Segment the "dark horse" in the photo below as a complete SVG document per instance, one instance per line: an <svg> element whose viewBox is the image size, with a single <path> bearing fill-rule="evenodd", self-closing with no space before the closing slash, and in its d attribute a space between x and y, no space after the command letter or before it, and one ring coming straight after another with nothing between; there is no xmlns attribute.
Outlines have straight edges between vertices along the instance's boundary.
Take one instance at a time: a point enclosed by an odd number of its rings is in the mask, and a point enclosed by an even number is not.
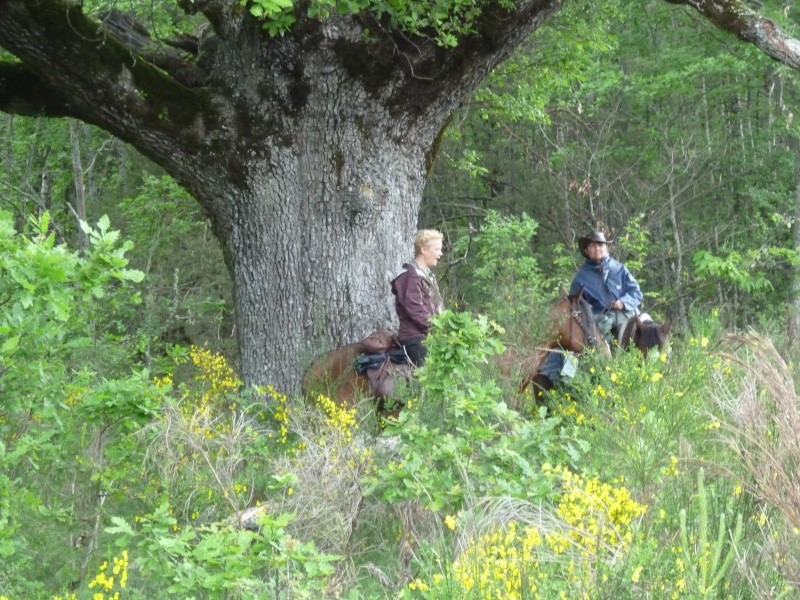
<svg viewBox="0 0 800 600"><path fill-rule="evenodd" d="M340 405L353 407L366 397L376 401L376 409L380 415L396 414L390 408L396 380L409 377L410 369L408 365L397 364L387 361L381 368L370 370L370 376L359 374L356 368L356 359L366 351L363 342L356 342L332 350L318 357L312 364L304 375L301 385L302 395L308 400L315 400L321 393Z"/></svg>
<svg viewBox="0 0 800 600"><path fill-rule="evenodd" d="M564 296L551 308L549 317L551 325L546 344L538 348L537 354L523 365L523 376L518 388L518 393L523 393L531 383L540 392L553 388L553 382L540 371L550 353L568 351L579 354L587 348L593 348L607 358L611 356L610 349L594 320L591 309L587 302L582 298L582 294Z"/></svg>
<svg viewBox="0 0 800 600"><path fill-rule="evenodd" d="M659 324L651 319L645 312L629 319L620 330L618 341L619 350L627 350L634 347L638 349L644 357L648 357L653 350L659 353L668 349L668 336L672 323L671 318L667 318L663 324Z"/></svg>

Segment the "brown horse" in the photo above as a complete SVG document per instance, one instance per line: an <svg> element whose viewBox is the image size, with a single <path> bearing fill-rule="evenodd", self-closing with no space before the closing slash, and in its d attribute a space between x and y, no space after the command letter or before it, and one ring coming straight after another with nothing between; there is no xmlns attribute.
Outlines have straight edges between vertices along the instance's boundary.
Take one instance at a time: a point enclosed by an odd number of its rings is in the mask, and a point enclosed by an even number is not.
<svg viewBox="0 0 800 600"><path fill-rule="evenodd" d="M370 376L359 374L356 368L356 359L366 350L363 342L356 342L337 348L322 355L315 360L304 375L301 385L301 392L306 400L314 400L321 394L330 398L339 405L353 407L366 397L376 401L376 409L380 415L395 414L387 408L393 398L395 380L409 377L411 368L407 365L397 364L388 361L379 369L371 369ZM369 380L380 380L377 384Z"/></svg>
<svg viewBox="0 0 800 600"><path fill-rule="evenodd" d="M320 395L324 395L344 405L354 406L359 399L367 396L369 392L369 383L365 377L360 377L355 369L355 362L358 356L365 351L362 342L357 342L334 349L316 358L304 375L301 385L302 394L307 399L312 399Z"/></svg>
<svg viewBox="0 0 800 600"><path fill-rule="evenodd" d="M550 310L550 330L546 343L538 348L537 354L523 365L523 377L518 388L518 393L523 393L531 383L540 392L553 388L553 382L541 373L541 369L550 353L567 351L579 354L587 348L593 348L607 358L611 356L610 349L594 320L591 309L587 302L582 298L582 294L572 295L564 295Z"/></svg>

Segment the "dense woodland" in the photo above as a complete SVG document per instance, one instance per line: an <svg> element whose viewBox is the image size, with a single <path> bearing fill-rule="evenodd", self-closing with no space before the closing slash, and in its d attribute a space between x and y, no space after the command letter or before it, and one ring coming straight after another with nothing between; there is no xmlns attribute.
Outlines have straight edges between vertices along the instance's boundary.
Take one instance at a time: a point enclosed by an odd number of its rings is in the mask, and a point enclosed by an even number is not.
<svg viewBox="0 0 800 600"><path fill-rule="evenodd" d="M659 1L569 2L520 44L449 117L430 154L417 224L445 232L445 255L437 269L447 307L429 341L430 360L404 392L405 407L397 422L379 423L369 399L351 408L324 397L307 399L277 385L243 385L234 282L209 212L160 166L112 134L76 119L2 114L0 123L0 599L225 598L800 598L800 493L798 489L800 402L795 383L800 327L800 131L795 121L800 75L716 27L694 9ZM648 362L631 352L605 361L584 355L577 378L539 400L515 393L522 367L542 341L549 304L580 263L576 237L600 227L616 238L611 252L631 269L645 290L645 309L657 319L672 318L671 352ZM758 10L790 31L797 30L800 9L765 0ZM371 289L375 304L391 305L389 282ZM338 338L301 354L301 370ZM370 253L352 252L355 265L376 260ZM390 260L398 269L411 253ZM261 306L265 319L277 308Z"/></svg>

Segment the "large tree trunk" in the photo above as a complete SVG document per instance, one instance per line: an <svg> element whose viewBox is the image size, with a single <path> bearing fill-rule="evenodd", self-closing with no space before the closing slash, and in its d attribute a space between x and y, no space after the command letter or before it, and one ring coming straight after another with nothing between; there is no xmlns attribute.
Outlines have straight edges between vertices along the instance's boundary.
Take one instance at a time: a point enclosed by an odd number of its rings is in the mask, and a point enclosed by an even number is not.
<svg viewBox="0 0 800 600"><path fill-rule="evenodd" d="M424 112L410 117L405 107L392 111L390 103L367 92L364 80L352 77L332 52L326 54L324 47L298 65L296 48L283 48L267 60L294 62L293 70L272 81L278 88L291 89L296 71L303 71L302 106L295 114L284 114L279 135L248 135L239 162L227 168L243 176L226 178L223 190L203 182L194 172L184 181L210 215L216 236L220 239L233 283L241 371L247 384L271 384L285 391L298 390L304 369L315 356L334 347L357 341L373 330L393 326L395 319L389 280L412 255L412 241L425 178L426 155L452 107L448 100L427 101ZM268 105L269 114L280 114L284 97L268 97L244 111L248 116ZM453 94L462 94L456 85Z"/></svg>
<svg viewBox="0 0 800 600"><path fill-rule="evenodd" d="M340 115L339 121L306 118L303 127L295 133L293 147L273 149L270 164L249 164L249 171L257 174L243 191L233 187L228 191L237 210L229 222L217 224L233 280L242 371L255 383L274 383L285 389L295 389L310 358L322 351L358 340L373 330L392 324L395 318L388 280L413 253L409 242L415 229L419 200L424 182L422 145L407 141L403 144L374 135L369 140L357 139L351 122Z"/></svg>

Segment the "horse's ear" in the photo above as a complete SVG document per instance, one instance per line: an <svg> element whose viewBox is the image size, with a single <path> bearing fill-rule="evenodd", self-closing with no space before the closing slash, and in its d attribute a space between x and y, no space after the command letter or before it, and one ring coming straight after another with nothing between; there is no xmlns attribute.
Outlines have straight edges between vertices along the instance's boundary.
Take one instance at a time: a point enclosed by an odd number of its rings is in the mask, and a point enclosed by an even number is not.
<svg viewBox="0 0 800 600"><path fill-rule="evenodd" d="M563 284L560 284L559 287L559 292L562 297L566 297L569 295L568 294L567 290Z"/></svg>
<svg viewBox="0 0 800 600"><path fill-rule="evenodd" d="M664 334L668 334L671 328L672 324L672 316L668 316L664 322L661 327L662 331Z"/></svg>

